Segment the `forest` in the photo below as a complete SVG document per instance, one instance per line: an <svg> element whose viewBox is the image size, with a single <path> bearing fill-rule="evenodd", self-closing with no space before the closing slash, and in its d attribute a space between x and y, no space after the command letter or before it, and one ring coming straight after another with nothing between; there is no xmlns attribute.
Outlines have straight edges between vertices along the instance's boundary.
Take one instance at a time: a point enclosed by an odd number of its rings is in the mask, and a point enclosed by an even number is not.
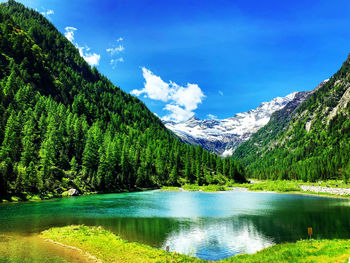
<svg viewBox="0 0 350 263"><path fill-rule="evenodd" d="M50 194L59 194L72 186L82 192L108 192L129 191L147 187L152 188L165 185L174 186L186 183L207 184L224 184L230 180L237 182L245 182L245 170L239 162L232 159L223 159L199 147L186 144L165 128L161 121L138 99L126 93L112 83L95 68L91 68L80 55L76 47L70 42L45 18L36 11L25 8L23 5L11 0L0 5L0 154L0 197L5 199L15 195L25 200L27 196L37 195L42 198Z"/></svg>
<svg viewBox="0 0 350 263"><path fill-rule="evenodd" d="M271 118L269 123L252 136L252 138L237 148L233 155L233 159L241 161L247 168L248 176L263 179L293 179L313 182L332 179L338 179L348 182L350 177L350 55L338 72L331 77L322 87L313 91L309 98L296 108L287 107L274 113Z"/></svg>

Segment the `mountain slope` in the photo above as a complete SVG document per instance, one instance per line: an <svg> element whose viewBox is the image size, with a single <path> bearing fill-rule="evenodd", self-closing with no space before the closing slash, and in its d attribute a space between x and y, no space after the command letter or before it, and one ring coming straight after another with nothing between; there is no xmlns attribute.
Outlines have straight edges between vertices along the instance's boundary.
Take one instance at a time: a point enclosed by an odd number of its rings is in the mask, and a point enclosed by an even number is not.
<svg viewBox="0 0 350 263"><path fill-rule="evenodd" d="M237 168L232 160L222 160L199 147L195 147L182 143L169 132L158 118L138 99L124 92L99 73L95 68L91 69L80 55L77 49L47 20L36 11L27 9L21 4L11 1L0 5L0 188L0 197L7 198L14 195L22 196L37 194L59 193L72 186L82 191L96 191L107 192L140 187L166 185L176 185L180 182L215 183L226 181L225 175L232 179L243 180L241 168Z"/></svg>
<svg viewBox="0 0 350 263"><path fill-rule="evenodd" d="M217 120L219 119L208 119L200 120L194 117L185 122L178 123L172 122L164 122L166 127L174 132L185 141L195 145L200 145L208 150L224 156L228 156L232 155L233 150L243 142L249 139L252 135L254 133L266 124L267 124L272 113L283 108L286 105L297 97L299 93L294 92L284 97L278 97L268 102L263 102L255 109L245 112L236 114L235 116L227 119Z"/></svg>
<svg viewBox="0 0 350 263"><path fill-rule="evenodd" d="M350 174L350 164L349 159L350 147L350 58L349 56L338 72L327 81L322 83L309 95L307 100L297 107L289 105L273 114L269 123L255 134L246 142L236 149L232 158L243 161L247 165L251 176L263 178L298 179L313 181L320 179L336 179L341 178L347 181Z"/></svg>

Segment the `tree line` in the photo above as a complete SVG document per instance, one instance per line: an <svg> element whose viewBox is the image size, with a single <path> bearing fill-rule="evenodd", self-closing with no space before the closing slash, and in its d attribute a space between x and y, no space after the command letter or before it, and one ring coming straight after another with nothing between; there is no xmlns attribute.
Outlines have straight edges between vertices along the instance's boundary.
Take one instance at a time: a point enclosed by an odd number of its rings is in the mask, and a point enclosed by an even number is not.
<svg viewBox="0 0 350 263"><path fill-rule="evenodd" d="M111 192L164 185L178 185L184 183L211 184L223 184L228 180L245 181L243 165L231 159L223 159L199 147L186 144L165 128L161 121L138 99L124 92L113 84L95 68L91 68L80 56L78 51L53 25L37 12L26 8L21 4L11 1L0 5L0 146L0 197L5 198L15 195L37 194L58 193L70 187L74 187L84 191Z"/></svg>
<svg viewBox="0 0 350 263"><path fill-rule="evenodd" d="M338 72L331 77L327 83L311 94L308 99L292 112L283 109L273 114L269 123L252 136L251 140L244 143L236 149L233 158L240 161L247 166L247 172L249 176L264 179L295 179L314 182L320 180L339 179L348 182L350 178L350 104L348 95L350 78L350 55Z"/></svg>

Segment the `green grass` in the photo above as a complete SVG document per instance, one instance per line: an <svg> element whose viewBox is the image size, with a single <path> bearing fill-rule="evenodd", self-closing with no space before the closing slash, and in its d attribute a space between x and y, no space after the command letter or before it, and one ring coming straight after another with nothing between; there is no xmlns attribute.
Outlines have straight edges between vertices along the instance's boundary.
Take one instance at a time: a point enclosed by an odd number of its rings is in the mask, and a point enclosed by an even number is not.
<svg viewBox="0 0 350 263"><path fill-rule="evenodd" d="M207 261L175 253L168 253L162 250L150 247L142 244L126 242L115 235L99 227L75 226L65 226L67 227L52 228L41 233L40 237L62 243L66 245L76 247L105 262L132 262L134 263L141 262L209 262ZM255 262L259 263L286 262L348 262L350 254L350 240L304 240L294 243L288 243L276 245L262 250L252 255L245 254L234 256L218 262L223 263L231 263L242 262L251 263Z"/></svg>
<svg viewBox="0 0 350 263"><path fill-rule="evenodd" d="M165 186L161 187L161 190L164 191L180 191L180 188L178 187L168 186Z"/></svg>
<svg viewBox="0 0 350 263"><path fill-rule="evenodd" d="M205 185L201 186L193 184L186 184L181 187L186 191L196 191L211 192L224 191L228 190L225 186L219 185Z"/></svg>
<svg viewBox="0 0 350 263"><path fill-rule="evenodd" d="M258 183L250 184L247 186L249 190L254 191L264 191L283 192L287 192L300 191L299 182L297 181L281 180L277 180L273 181L267 180L268 181L263 181Z"/></svg>
<svg viewBox="0 0 350 263"><path fill-rule="evenodd" d="M187 184L180 186L186 191L197 191L201 190L201 186L193 184Z"/></svg>
<svg viewBox="0 0 350 263"><path fill-rule="evenodd" d="M255 183L251 183L239 184L236 183L228 185L231 187L244 187L251 191L268 191L282 193L306 194L315 195L319 195L331 197L346 198L350 198L350 195L339 195L330 193L307 191L302 191L299 186L302 185L318 186L327 187L327 186L335 188L350 188L350 185L346 184L340 180L335 180L321 181L316 183L308 182L304 182L300 180L262 180L250 179L255 181Z"/></svg>
<svg viewBox="0 0 350 263"><path fill-rule="evenodd" d="M288 262L327 262L348 262L350 254L350 240L304 240L294 243L288 243L276 245L262 250L254 254L250 255L244 254L229 258L221 261L223 263L240 263L238 262L250 263L257 262L262 263L266 262L267 263L277 262L281 263Z"/></svg>
<svg viewBox="0 0 350 263"><path fill-rule="evenodd" d="M146 263L153 262L205 262L198 259L176 253L169 252L169 253L163 250L153 248L149 246L137 243L126 242L115 235L99 227L90 227L81 225L79 226L69 226L58 228L52 228L41 233L40 236L43 238L52 240L66 245L75 247L96 257L104 262L116 262L131 263L142 262Z"/></svg>
<svg viewBox="0 0 350 263"><path fill-rule="evenodd" d="M201 190L204 192L211 192L224 191L228 190L225 186L219 185L208 185L206 186L201 186Z"/></svg>
<svg viewBox="0 0 350 263"><path fill-rule="evenodd" d="M227 182L225 186L228 187L245 187L247 188L252 184L248 183L237 183L229 181L230 182Z"/></svg>
<svg viewBox="0 0 350 263"><path fill-rule="evenodd" d="M229 188L225 186L219 185L205 185L201 186L193 184L184 184L186 185L182 185L181 188L186 191L197 191L210 192L225 191L229 190ZM180 187L163 186L161 189L163 191L180 191Z"/></svg>
<svg viewBox="0 0 350 263"><path fill-rule="evenodd" d="M269 182L282 182L286 183L291 182L295 184L301 185L318 186L324 187L341 188L350 188L350 183L348 184L346 183L342 180L331 180L312 182L305 182L301 180L260 180L252 178L252 179L249 180L253 180L259 182L257 184Z"/></svg>

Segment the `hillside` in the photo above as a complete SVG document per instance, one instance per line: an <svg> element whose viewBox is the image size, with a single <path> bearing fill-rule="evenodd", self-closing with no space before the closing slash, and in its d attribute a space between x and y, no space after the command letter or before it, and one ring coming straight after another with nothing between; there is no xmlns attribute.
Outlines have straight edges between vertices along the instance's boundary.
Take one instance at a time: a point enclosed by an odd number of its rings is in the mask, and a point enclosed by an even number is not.
<svg viewBox="0 0 350 263"><path fill-rule="evenodd" d="M283 109L274 113L269 123L252 136L252 138L238 147L234 153L233 158L241 161L246 165L250 175L257 178L284 179L301 179L305 181L311 181L331 179L343 179L347 181L350 175L350 96L350 55L339 71L328 80L322 83L312 92L303 94L308 97L302 104L298 105L289 104Z"/></svg>
<svg viewBox="0 0 350 263"><path fill-rule="evenodd" d="M228 178L237 181L244 180L242 167L235 165L234 160L223 160L199 147L194 147L180 142L140 100L124 92L114 85L95 68L91 68L79 54L78 50L46 19L36 11L27 9L21 4L10 1L0 5L0 146L0 198L8 198L15 195L24 199L28 196L35 195L42 197L52 194L58 194L71 187L77 188L82 192L88 191L109 192L164 185L177 185L182 182L203 184L214 183L224 183Z"/></svg>
<svg viewBox="0 0 350 263"><path fill-rule="evenodd" d="M250 138L255 132L268 123L269 120L272 113L283 108L288 103L298 96L298 92L294 92L284 97L278 97L268 102L263 102L255 109L250 110L247 112L236 113L233 117L225 119L205 119L201 120L195 117L183 122L176 123L178 122L165 121L165 126L174 132L185 141L191 144L199 145L208 150L225 157L232 155L232 152L242 143Z"/></svg>

